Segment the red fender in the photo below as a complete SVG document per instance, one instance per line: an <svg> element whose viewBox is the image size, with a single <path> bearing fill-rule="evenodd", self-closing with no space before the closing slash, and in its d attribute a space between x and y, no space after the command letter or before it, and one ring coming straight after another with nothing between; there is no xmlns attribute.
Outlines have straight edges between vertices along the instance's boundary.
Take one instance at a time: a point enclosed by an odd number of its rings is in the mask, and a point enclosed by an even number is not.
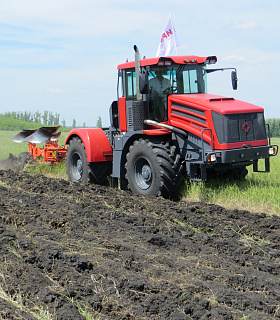
<svg viewBox="0 0 280 320"><path fill-rule="evenodd" d="M82 141L85 147L88 162L96 162L113 161L113 154L111 146L109 141L106 135L102 129L98 128L76 128L72 129L66 139L65 144L69 144L69 141L74 137L79 137Z"/></svg>

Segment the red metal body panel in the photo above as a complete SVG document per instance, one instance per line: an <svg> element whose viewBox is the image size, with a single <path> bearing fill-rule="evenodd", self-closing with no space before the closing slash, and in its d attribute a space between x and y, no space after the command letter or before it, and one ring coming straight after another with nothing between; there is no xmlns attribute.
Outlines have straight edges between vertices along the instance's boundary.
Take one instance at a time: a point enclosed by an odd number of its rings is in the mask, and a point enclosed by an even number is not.
<svg viewBox="0 0 280 320"><path fill-rule="evenodd" d="M68 144L72 137L78 136L82 141L85 147L88 162L95 162L112 161L113 155L112 149L109 141L106 135L102 129L98 128L76 128L71 130L66 140L65 145Z"/></svg>
<svg viewBox="0 0 280 320"><path fill-rule="evenodd" d="M173 126L177 127L192 133L201 138L201 133L202 129L210 128L213 135L213 148L216 150L222 150L240 148L244 148L244 142L220 144L216 135L211 110L221 114L236 114L249 113L264 112L264 108L231 98L227 98L215 95L207 94L192 94L190 95L170 95L168 102L168 123ZM268 139L263 140L249 141L245 142L253 147L254 146L263 146L268 144ZM173 110L179 110L175 105L180 105L190 107L183 111L187 116L172 113ZM211 134L210 130L205 130L203 133L204 140L211 144ZM181 113L182 113L182 109L180 109Z"/></svg>
<svg viewBox="0 0 280 320"><path fill-rule="evenodd" d="M174 63L179 64L187 64L186 60L194 61L196 61L191 63L204 63L205 61L208 57L188 56L171 56L169 57L164 57L171 59ZM144 59L140 60L140 65L141 67L145 66L154 65L158 64L158 63L161 58L159 57L155 58ZM122 69L135 68L135 61L130 61L132 62L127 62L119 65L118 68L118 69ZM216 59L217 62L217 58L215 57L211 57L214 58Z"/></svg>
<svg viewBox="0 0 280 320"><path fill-rule="evenodd" d="M169 96L170 100L200 109L204 111L207 110L214 111L218 113L225 114L234 114L247 113L260 112L264 112L264 109L258 106L238 100L236 100L233 98L228 98L216 95L210 94L190 94L186 95L175 95Z"/></svg>
<svg viewBox="0 0 280 320"><path fill-rule="evenodd" d="M242 142L235 143L219 144L217 140L215 141L214 142L214 149L217 150L226 150L235 149L248 148L248 144L251 147L263 146L267 146L268 144L268 140L266 139L264 140L258 140Z"/></svg>
<svg viewBox="0 0 280 320"><path fill-rule="evenodd" d="M120 97L119 100L119 123L120 131L122 132L126 132L127 130L127 126L126 109L126 98L124 97Z"/></svg>

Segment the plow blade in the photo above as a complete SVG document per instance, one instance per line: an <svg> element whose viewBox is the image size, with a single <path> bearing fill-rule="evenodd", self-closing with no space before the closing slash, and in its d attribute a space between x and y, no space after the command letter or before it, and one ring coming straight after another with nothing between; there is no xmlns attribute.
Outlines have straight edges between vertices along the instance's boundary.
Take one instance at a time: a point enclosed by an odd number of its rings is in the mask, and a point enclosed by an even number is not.
<svg viewBox="0 0 280 320"><path fill-rule="evenodd" d="M26 142L38 144L39 143L43 143L49 140L53 141L57 141L60 138L61 132L56 132L59 127L60 126L56 127L41 127L40 129L36 130L24 130L13 137L9 140L19 143Z"/></svg>
<svg viewBox="0 0 280 320"><path fill-rule="evenodd" d="M56 132L58 133L53 133L51 138L50 139L51 141L55 141L59 140L60 136L61 136L61 132Z"/></svg>
<svg viewBox="0 0 280 320"><path fill-rule="evenodd" d="M33 134L36 130L23 130L23 131L15 135L14 137L10 138L10 140L17 143L21 143L25 141L25 138Z"/></svg>

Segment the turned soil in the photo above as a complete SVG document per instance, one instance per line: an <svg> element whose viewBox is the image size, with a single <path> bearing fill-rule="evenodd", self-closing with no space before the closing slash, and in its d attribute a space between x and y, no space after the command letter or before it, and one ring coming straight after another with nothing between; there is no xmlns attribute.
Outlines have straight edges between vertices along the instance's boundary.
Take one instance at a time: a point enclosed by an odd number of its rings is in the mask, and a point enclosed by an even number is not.
<svg viewBox="0 0 280 320"><path fill-rule="evenodd" d="M164 199L138 196L116 189L91 184L74 184L64 180L52 179L39 175L31 175L23 171L0 170L0 319L178 319L280 319L280 286L279 282L280 268L280 217L268 216L264 213L254 214L247 211L228 210L216 205L200 203L172 202Z"/></svg>

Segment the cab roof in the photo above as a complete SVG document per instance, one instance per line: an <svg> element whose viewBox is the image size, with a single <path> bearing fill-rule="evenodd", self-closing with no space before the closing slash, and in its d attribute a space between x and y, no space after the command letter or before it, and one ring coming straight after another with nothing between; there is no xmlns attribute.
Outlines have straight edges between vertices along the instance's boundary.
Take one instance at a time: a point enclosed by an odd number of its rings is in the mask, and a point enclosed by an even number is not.
<svg viewBox="0 0 280 320"><path fill-rule="evenodd" d="M217 62L217 57L215 56L203 57L195 56L191 55L193 56L178 56L160 57L144 59L139 60L140 67L155 65L159 65L164 66L162 65L179 64L183 65L190 64L213 64ZM132 62L128 62L118 65L118 69L126 69L135 68L135 61L130 61Z"/></svg>

